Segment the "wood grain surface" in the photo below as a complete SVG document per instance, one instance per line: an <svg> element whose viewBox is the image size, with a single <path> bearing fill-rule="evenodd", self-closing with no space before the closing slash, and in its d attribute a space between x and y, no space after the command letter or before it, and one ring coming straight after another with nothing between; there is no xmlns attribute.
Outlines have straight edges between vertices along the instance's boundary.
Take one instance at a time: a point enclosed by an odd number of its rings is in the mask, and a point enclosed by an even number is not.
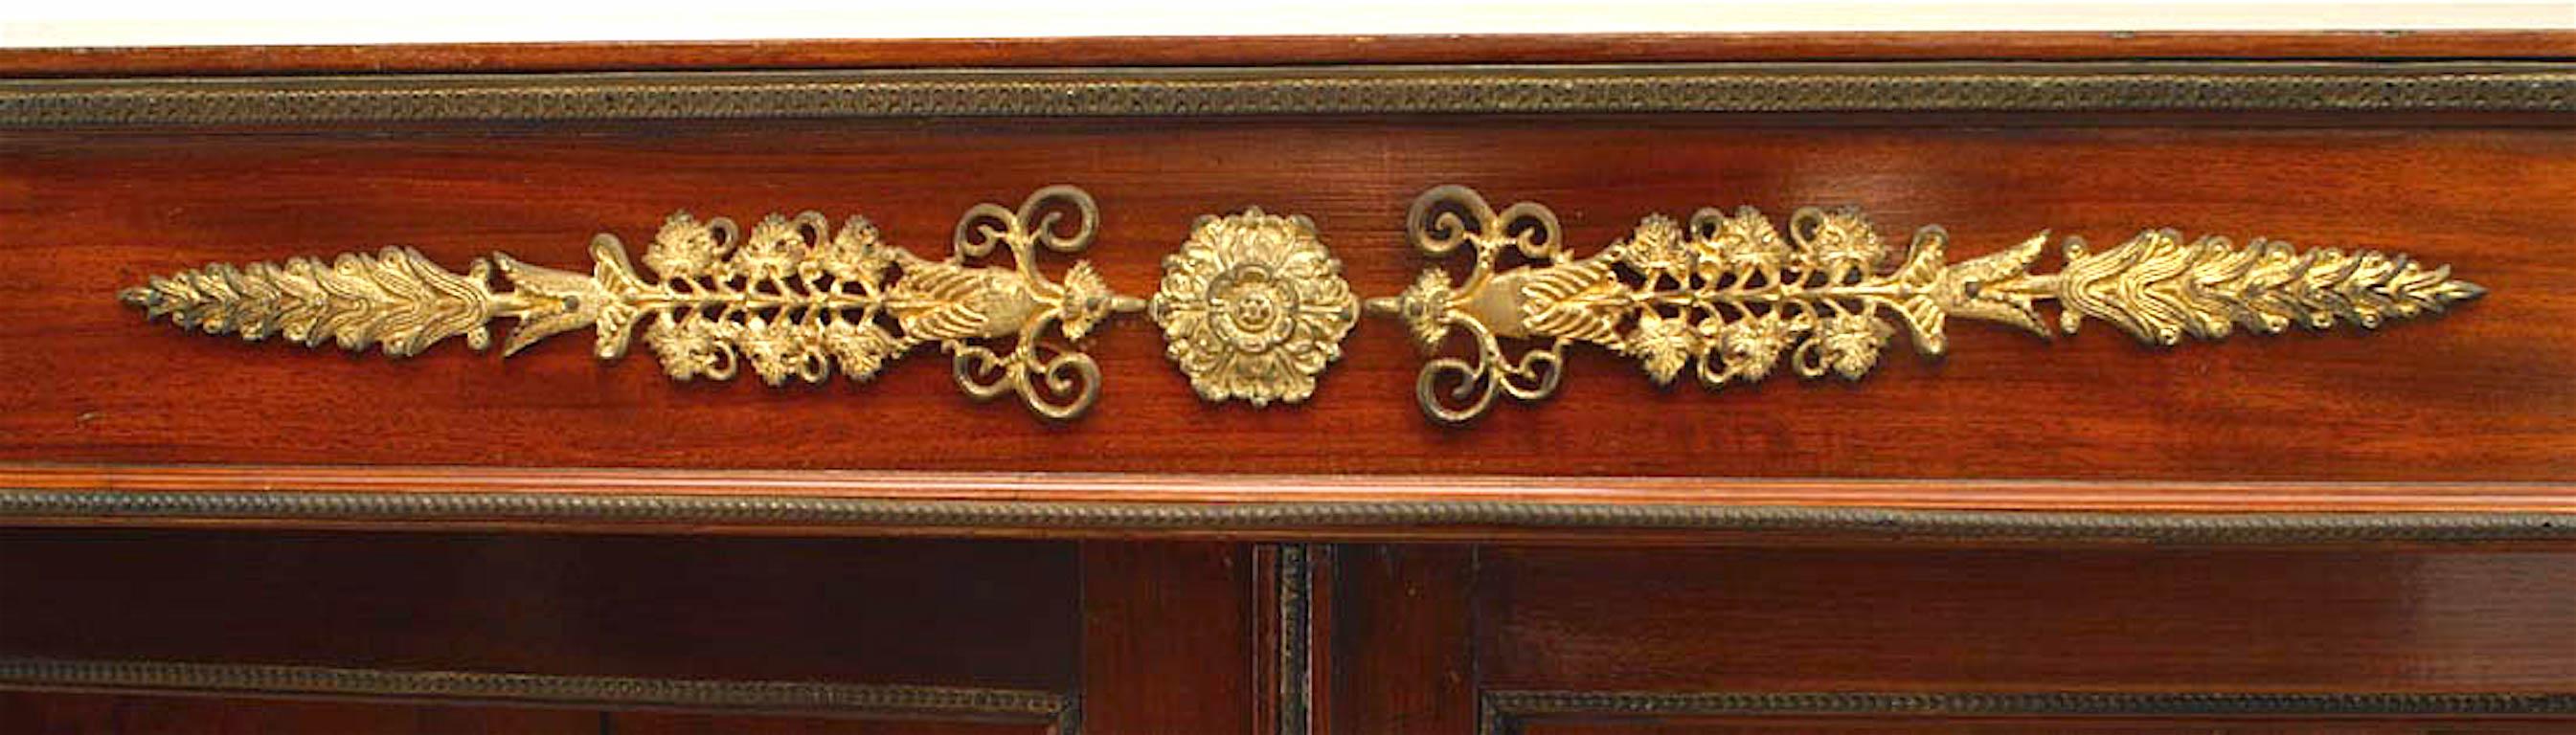
<svg viewBox="0 0 2576 735"><path fill-rule="evenodd" d="M2298 550L2203 552L2159 549L1891 551L1488 549L1477 564L1476 649L1483 688L1516 690L1988 692L2003 691L2253 692L2564 692L2576 681L2576 663L2566 655L2576 623L2576 559L2565 554Z"/></svg>
<svg viewBox="0 0 2576 735"><path fill-rule="evenodd" d="M1336 546L1325 655L1335 673L1333 732L1630 733L2315 733L2554 732L2568 728L2567 695L2576 685L2565 654L2576 612L2576 556L2484 550L2173 549L2169 548L1878 550L1869 549L1464 547ZM2556 710L2517 710L2513 698L2554 697Z"/></svg>
<svg viewBox="0 0 2576 735"><path fill-rule="evenodd" d="M1083 545L1083 679L1086 692L1082 722L1086 732L1255 732L1255 713L1270 693L1257 689L1251 551L1248 545L1209 543L1087 543Z"/></svg>
<svg viewBox="0 0 2576 735"><path fill-rule="evenodd" d="M590 735L605 732L606 714L558 710L472 706L135 696L129 695L20 692L0 692L0 731L59 735L347 735L358 732L379 735L491 734L552 735Z"/></svg>
<svg viewBox="0 0 2576 735"><path fill-rule="evenodd" d="M2576 507L2576 163L2576 119L2542 112L2058 113L1498 115L475 122L0 130L0 490L9 498L132 498L121 512L0 518L0 658L988 688L1050 696L1062 720L890 720L815 711L550 708L413 693L323 702L315 692L138 684L113 692L0 692L0 732L1288 733L1282 552L1250 541L1308 540L1310 702L1315 733L2536 733L2565 731L2576 701L2576 564L2555 514ZM1392 295L1428 265L1399 232L1411 199L1440 183L1552 206L1577 252L1592 253L1655 212L1857 204L1891 237L1939 224L1961 260L2049 231L2107 245L2148 227L2410 253L2491 290L2445 316L2384 327L2149 349L2102 323L2054 340L1953 320L1946 357L1921 358L1899 341L1865 379L1657 389L1628 358L1578 348L1558 395L1456 429L1426 421L1413 402L1421 354L1393 321L1363 320L1309 402L1265 409L1200 402L1144 318L1114 321L1086 344L1108 381L1092 414L1063 425L959 394L943 356L922 351L865 384L672 383L643 352L601 363L577 333L505 359L450 343L404 360L184 333L116 303L117 290L180 269L412 245L452 270L493 252L579 270L594 232L640 246L674 209L750 222L769 212L869 216L897 246L937 258L960 212L1062 182L1090 191L1104 216L1090 259L1118 290L1149 294L1196 217L1253 208L1312 217L1360 296ZM1220 45L1127 39L0 51L0 76L21 78L650 70L1780 61L2116 60L2519 61L2534 69L2576 58L2576 34L2531 32L2364 34L2009 34L1250 39ZM2276 712L2210 713L2228 697L2282 697ZM1831 712L1758 699L1803 694L1865 704ZM1695 528L1657 514L1741 512ZM177 512L206 497L238 500L225 512ZM333 514L293 513L295 502L335 498ZM1669 707L1694 695L1756 707Z"/></svg>
<svg viewBox="0 0 2576 735"><path fill-rule="evenodd" d="M1392 732L1467 733L1476 727L1477 664L1471 614L1476 548L1459 546L1347 545L1334 548L1331 557L1334 582L1323 614L1330 625L1318 638L1317 656L1334 675L1323 692L1328 717L1318 720L1321 732L1346 733Z"/></svg>
<svg viewBox="0 0 2576 735"><path fill-rule="evenodd" d="M1535 118L840 122L238 133L11 133L0 138L0 219L18 291L0 304L0 373L0 461L1223 473L2298 481L2568 481L2576 469L2576 341L2563 338L2576 309L2576 261L2551 245L2576 217L2576 140L2557 128L1777 127L1728 116ZM1498 408L1468 430L1433 425L1416 411L1410 389L1421 358L1393 322L1364 320L1310 403L1264 410L1202 403L1163 357L1160 334L1142 318L1111 323L1089 345L1108 381L1092 415L1052 426L1007 403L977 405L954 390L940 356L919 353L870 383L767 388L754 382L672 384L643 354L602 364L579 338L559 338L506 361L450 343L408 361L194 335L143 321L112 294L151 275L201 265L412 245L453 268L496 249L535 263L578 268L594 231L641 243L672 209L745 218L804 209L871 216L897 245L935 255L960 211L1060 181L1084 186L1100 200L1104 229L1089 257L1118 289L1147 292L1195 216L1253 207L1311 215L1362 295L1393 294L1426 264L1397 232L1412 195L1437 183L1469 183L1497 202L1546 202L1582 251L1608 244L1647 213L1752 203L1780 216L1802 204L1862 204L1888 232L1943 224L1961 258L2046 230L2108 243L2156 226L2323 246L2387 248L2452 266L2493 293L2439 318L2361 331L2255 337L2157 350L2100 327L2051 342L1990 325L1956 322L1946 358L1922 359L1898 344L1867 379L1657 389L1625 358L1578 349L1555 399Z"/></svg>
<svg viewBox="0 0 2576 735"><path fill-rule="evenodd" d="M293 534L19 530L0 533L0 577L12 589L42 592L0 596L0 654L29 657L692 679L770 680L1071 691L1078 679L1080 580L1071 544L508 536Z"/></svg>
<svg viewBox="0 0 2576 735"><path fill-rule="evenodd" d="M2209 718L1985 718L1963 717L1911 718L1642 718L1548 719L1521 724L1515 732L1524 735L2290 735L2430 735L2436 733L2477 733L2483 735L2541 735L2564 732L2570 725L2564 721L2483 718L2467 723L2446 723L2419 718L2338 716L2334 717L2280 718L2256 722Z"/></svg>
<svg viewBox="0 0 2576 735"><path fill-rule="evenodd" d="M460 705L30 692L0 692L0 730L51 735L550 735L1023 735L1051 732L1048 727L1011 723L896 721L726 714L548 709Z"/></svg>

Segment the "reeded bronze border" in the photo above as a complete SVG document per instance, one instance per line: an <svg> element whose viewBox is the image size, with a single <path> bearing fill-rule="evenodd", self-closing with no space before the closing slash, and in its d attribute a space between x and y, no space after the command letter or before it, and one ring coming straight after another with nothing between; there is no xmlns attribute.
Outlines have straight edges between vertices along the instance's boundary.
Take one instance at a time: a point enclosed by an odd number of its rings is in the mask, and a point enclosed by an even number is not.
<svg viewBox="0 0 2576 735"><path fill-rule="evenodd" d="M537 521L647 525L838 526L969 531L999 529L1238 532L1397 529L1420 527L1630 529L1816 534L1887 538L1970 539L2121 539L2201 543L2576 540L2576 515L2551 513L2302 513L2023 512L1790 506L1462 501L1235 502L1219 503L918 500L756 496L481 493L224 492L0 490L0 525L32 519L297 520L388 522L482 522Z"/></svg>
<svg viewBox="0 0 2576 735"><path fill-rule="evenodd" d="M2316 63L2312 62L1959 62L1955 63L1824 63L862 70L798 72L688 72L0 81L0 127L637 119L721 119L1035 116L1039 117L1467 113L2059 111L2408 111L2576 112L2576 68L2551 62Z"/></svg>
<svg viewBox="0 0 2576 735"><path fill-rule="evenodd" d="M1509 735L1523 718L1548 716L1635 717L1809 715L2090 716L2576 716L2576 693L2216 693L2038 692L2034 693L1716 692L1496 691L1480 696L1480 734Z"/></svg>
<svg viewBox="0 0 2576 735"><path fill-rule="evenodd" d="M695 710L747 710L769 712L1057 722L1060 732L1073 732L1078 712L1071 697L1044 691L899 685L862 685L807 682L692 680L475 672L356 669L279 665L27 658L0 658L0 688L52 688L184 694L277 695L422 700L448 700L583 707L654 707Z"/></svg>

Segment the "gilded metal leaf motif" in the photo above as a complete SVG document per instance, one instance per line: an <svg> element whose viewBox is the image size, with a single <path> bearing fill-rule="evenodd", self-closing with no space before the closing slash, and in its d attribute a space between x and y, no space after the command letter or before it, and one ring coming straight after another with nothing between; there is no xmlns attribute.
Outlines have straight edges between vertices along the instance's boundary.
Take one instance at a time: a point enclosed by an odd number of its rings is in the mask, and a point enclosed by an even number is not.
<svg viewBox="0 0 2576 735"><path fill-rule="evenodd" d="M1151 317L1164 328L1168 355L1189 377L1194 390L1206 401L1247 400L1256 406L1303 401L1314 393L1318 374L1342 354L1339 343L1358 319L1358 306L1349 286L1340 276L1342 266L1320 241L1313 222L1302 215L1270 216L1257 207L1226 217L1204 216L1196 220L1190 239L1164 261L1166 275L1149 305Z"/></svg>
<svg viewBox="0 0 2576 735"><path fill-rule="evenodd" d="M390 356L408 356L444 339L464 335L477 350L489 344L484 326L500 307L487 284L488 265L478 259L464 276L448 272L409 248L388 248L374 254L348 253L330 262L298 257L282 263L216 264L150 280L147 285L123 291L122 300L145 309L149 317L168 317L174 324L215 334L232 333L254 341L277 335L312 347L331 341L348 350L364 350L374 345Z"/></svg>
<svg viewBox="0 0 2576 735"><path fill-rule="evenodd" d="M1497 395L1532 401L1554 392L1565 347L1587 341L1636 359L1652 381L1666 385L1688 372L1710 387L1765 379L1783 362L1803 377L1864 376L1901 327L1919 352L1937 355L1946 349L1945 323L1953 317L1999 322L2046 336L2055 333L2036 304L2059 302L2058 329L2071 333L2087 318L2108 322L2148 344L2173 345L2185 338L2220 339L2239 328L2269 335L2296 325L2322 330L2340 322L2376 329L2383 321L2430 314L2485 293L2482 288L2406 258L2377 251L2300 250L2264 239L2241 248L2214 236L2186 242L2171 229L2144 232L2117 247L2097 252L2068 237L2065 269L2052 275L2029 272L2049 242L2046 232L1999 252L1957 263L1947 262L1943 230L1923 227L1891 269L1883 266L1891 252L1860 210L1807 208L1791 215L1785 233L1752 209L1700 209L1685 226L1659 214L1645 218L1632 234L1587 257L1576 257L1562 244L1557 218L1544 206L1523 201L1496 212L1471 188L1443 185L1423 193L1410 210L1407 235L1425 253L1441 256L1469 246L1475 261L1463 282L1430 268L1398 296L1369 300L1369 310L1397 317L1427 351L1461 331L1473 337L1473 358L1433 357L1418 374L1417 398L1428 416L1457 424L1487 411ZM1545 342L1514 359L1503 352L1506 339ZM1511 251L1529 262L1506 269L1498 264Z"/></svg>
<svg viewBox="0 0 2576 735"><path fill-rule="evenodd" d="M1079 415L1096 400L1101 376L1088 354L1048 341L1050 331L1076 341L1111 314L1142 310L1143 301L1113 293L1085 261L1075 263L1060 282L1047 279L1034 263L1040 248L1069 254L1089 246L1098 212L1088 194L1067 185L1037 190L1017 209L981 204L961 217L948 259L933 261L886 244L870 222L854 216L837 229L820 213L765 217L744 234L728 219L675 214L665 221L642 257L652 275L637 271L617 237L601 234L591 243L592 269L587 274L528 264L504 254L472 261L464 275L447 271L409 248L343 255L328 265L309 257L240 266L215 264L161 278L120 293L122 300L182 326L257 341L277 334L313 347L332 340L348 350L377 346L394 357L414 355L435 343L461 334L475 350L489 346L488 322L504 316L518 320L503 349L509 355L556 334L590 327L599 359L622 357L638 333L671 378L726 380L747 368L768 385L822 381L835 372L862 382L917 346L934 343L952 356L956 381L977 399L1014 394L1040 415L1061 419ZM1008 249L1009 266L969 265L998 249ZM511 290L494 292L489 275L495 265ZM1070 234L1059 230L1067 213L1075 217Z"/></svg>

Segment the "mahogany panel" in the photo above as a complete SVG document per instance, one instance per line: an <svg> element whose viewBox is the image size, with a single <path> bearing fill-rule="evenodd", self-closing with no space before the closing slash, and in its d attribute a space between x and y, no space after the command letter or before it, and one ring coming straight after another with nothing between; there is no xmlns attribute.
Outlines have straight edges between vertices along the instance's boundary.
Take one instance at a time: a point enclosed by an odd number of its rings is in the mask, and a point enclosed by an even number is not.
<svg viewBox="0 0 2576 735"><path fill-rule="evenodd" d="M2568 692L2576 682L2576 555L2462 550L2206 550L2143 547L2068 549L1660 549L1488 548L1477 572L1477 658L1485 690L1716 692Z"/></svg>
<svg viewBox="0 0 2576 735"><path fill-rule="evenodd" d="M1076 685L1080 596L1073 545L1059 543L505 535L283 533L250 535L214 531L0 530L0 579L18 593L0 596L0 653L18 657L308 665L350 668L973 687L1068 692Z"/></svg>
<svg viewBox="0 0 2576 735"><path fill-rule="evenodd" d="M51 692L0 692L0 732L75 735L407 735L1024 735L1052 732L1046 724L875 720L667 712L622 712L443 704L153 696Z"/></svg>
<svg viewBox="0 0 2576 735"><path fill-rule="evenodd" d="M0 692L0 731L58 733L62 735L116 735L118 710L122 698L118 696L14 691Z"/></svg>
<svg viewBox="0 0 2576 735"><path fill-rule="evenodd" d="M1475 646L1479 645L1470 628L1476 547L1454 545L1338 545L1331 552L1331 581L1325 613L1330 626L1318 635L1316 656L1332 675L1322 690L1326 697L1325 718L1318 719L1320 733L1466 733L1475 730L1477 713Z"/></svg>
<svg viewBox="0 0 2576 735"><path fill-rule="evenodd" d="M1082 665L1082 729L1092 733L1254 733L1256 713L1268 707L1254 702L1272 695L1257 687L1255 641L1254 572L1250 545L1210 543L1082 543L1083 616Z"/></svg>
<svg viewBox="0 0 2576 735"><path fill-rule="evenodd" d="M613 712L602 715L606 723L598 730L603 735L1039 735L1061 735L1049 724L936 721L869 720L688 713L641 712Z"/></svg>
<svg viewBox="0 0 2576 735"><path fill-rule="evenodd" d="M2341 716L2252 722L2217 718L1965 718L1954 717L1898 718L1818 718L1592 721L1540 719L1520 723L1514 732L1520 735L2431 735L2537 735L2566 732L2570 724L2564 721L2485 719L2436 723L2420 719Z"/></svg>
<svg viewBox="0 0 2576 735"><path fill-rule="evenodd" d="M209 698L0 691L0 732L58 735L593 735L611 734L602 712L486 706L306 701L245 698Z"/></svg>
<svg viewBox="0 0 2576 735"><path fill-rule="evenodd" d="M2553 128L1775 127L1742 116L1187 120L957 120L514 126L290 132L10 132L0 137L0 256L16 268L0 320L0 396L0 461L1233 473L1657 475L1889 478L2569 481L2576 473L2576 348L2576 261L2546 244L2576 218L2576 137ZM114 302L116 289L192 265L413 245L453 268L497 248L532 262L579 268L590 233L610 230L636 247L673 208L747 219L806 208L870 215L898 245L935 255L962 210L1056 182L1078 183L1099 198L1105 226L1089 257L1117 288L1147 292L1194 217L1252 206L1313 216L1362 295L1393 294L1425 264L1397 234L1412 196L1435 183L1471 183L1497 202L1547 202L1584 252L1616 239L1645 214L1748 202L1781 217L1801 204L1861 203L1892 233L1935 222L1950 228L1954 258L1986 253L2046 228L2110 243L2150 226L2407 251L2493 289L2450 315L2370 333L2296 334L2151 350L2100 324L2054 343L1989 325L1956 323L1946 359L1919 359L1899 344L1866 380L1655 389L1627 359L1579 349L1560 395L1541 404L1500 406L1471 430L1438 427L1418 415L1410 393L1421 358L1393 322L1365 319L1310 403L1262 410L1200 403L1144 319L1113 322L1089 346L1109 381L1094 413L1068 425L1048 425L1009 403L976 404L956 392L939 355L919 353L871 382L771 389L753 382L672 384L644 354L601 364L578 337L557 338L508 361L449 344L405 361L177 333Z"/></svg>

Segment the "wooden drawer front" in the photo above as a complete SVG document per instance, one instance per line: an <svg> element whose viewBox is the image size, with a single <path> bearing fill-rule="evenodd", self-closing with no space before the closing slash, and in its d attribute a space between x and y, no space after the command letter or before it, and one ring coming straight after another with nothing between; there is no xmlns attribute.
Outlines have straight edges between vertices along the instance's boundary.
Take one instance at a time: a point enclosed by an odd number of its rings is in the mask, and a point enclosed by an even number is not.
<svg viewBox="0 0 2576 735"><path fill-rule="evenodd" d="M2564 481L2576 476L2576 440L2556 429L2576 417L2576 298L2576 264L2548 246L2576 214L2576 137L2557 127L2418 127L2384 120L2359 129L2018 118L2011 127L1699 115L1511 117L700 123L407 126L211 134L189 129L0 132L0 187L31 193L0 207L20 295L0 305L0 373L22 377L0 388L0 461L1228 473L1488 474L2165 480ZM2054 341L1960 317L1949 326L1946 357L1921 359L1899 337L1860 381L1777 379L1716 389L1654 386L1629 356L1570 348L1562 387L1546 402L1501 404L1464 429L1425 419L1413 391L1423 359L1398 321L1364 318L1305 403L1262 409L1202 402L1147 319L1112 319L1087 344L1107 383L1092 412L1061 425L963 397L931 348L862 383L671 382L641 343L617 362L594 358L588 332L538 343L507 361L451 342L402 361L178 333L116 302L118 290L193 267L409 245L452 271L496 250L532 264L587 269L592 233L613 233L637 252L673 209L753 223L767 212L868 216L892 243L935 257L960 214L979 202L1011 203L1049 183L1075 183L1098 200L1101 231L1084 257L1120 292L1150 294L1196 217L1254 207L1309 216L1360 296L1394 296L1430 264L1404 237L1407 205L1436 184L1471 183L1493 202L1540 201L1559 213L1568 245L1585 254L1625 238L1645 215L1752 204L1782 220L1798 207L1862 205L1895 249L1918 226L1946 227L1953 261L1988 254L2047 230L2109 247L2145 228L2406 253L2489 289L2447 315L2324 334L2247 335L2153 350L2103 323Z"/></svg>
<svg viewBox="0 0 2576 735"><path fill-rule="evenodd" d="M2576 732L2576 256L2576 45L2566 33L2082 39L1273 39L1236 45L1127 40L365 51L74 53L0 53L0 445L0 729L139 731L197 717L256 732L318 727L614 732L1480 733Z"/></svg>

